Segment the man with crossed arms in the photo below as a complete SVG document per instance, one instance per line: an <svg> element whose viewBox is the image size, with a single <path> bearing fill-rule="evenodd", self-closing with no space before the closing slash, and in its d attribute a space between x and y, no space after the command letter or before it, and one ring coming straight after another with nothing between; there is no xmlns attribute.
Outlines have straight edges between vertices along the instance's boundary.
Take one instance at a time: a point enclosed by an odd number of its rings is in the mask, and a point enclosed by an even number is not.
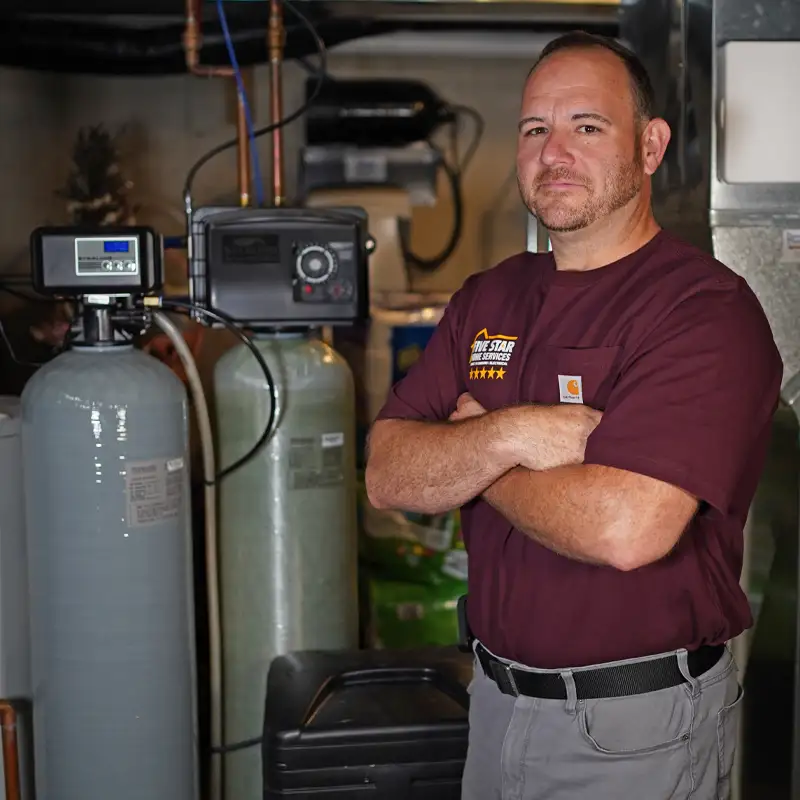
<svg viewBox="0 0 800 800"><path fill-rule="evenodd" d="M372 505L434 514L460 507L469 562L467 613L477 662L471 692L469 749L463 780L463 800L710 800L729 796L741 692L727 642L753 623L740 585L744 524L764 462L783 369L763 310L744 280L706 254L660 229L651 211L651 181L670 139L669 125L653 115L653 92L645 70L634 55L614 41L577 33L549 43L526 81L519 124L518 181L525 204L551 232L552 254L523 253L469 279L456 294L419 362L393 390L370 435L366 483Z"/></svg>

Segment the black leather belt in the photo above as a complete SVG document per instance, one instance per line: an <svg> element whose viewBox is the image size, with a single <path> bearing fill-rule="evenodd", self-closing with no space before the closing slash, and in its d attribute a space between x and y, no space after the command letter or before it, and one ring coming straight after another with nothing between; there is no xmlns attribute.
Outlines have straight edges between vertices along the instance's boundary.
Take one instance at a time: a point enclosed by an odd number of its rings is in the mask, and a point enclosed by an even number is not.
<svg viewBox="0 0 800 800"><path fill-rule="evenodd" d="M679 667L677 655L669 655L661 658L637 661L615 666L571 670L576 689L577 699L597 699L628 696L655 691L680 685L687 682ZM481 644L476 643L476 654L485 674L497 683L499 689L505 694L513 696L526 696L547 699L567 699L566 686L559 673L536 673L511 667L488 652ZM693 678L705 673L717 663L725 651L725 645L701 647L687 654L688 668Z"/></svg>

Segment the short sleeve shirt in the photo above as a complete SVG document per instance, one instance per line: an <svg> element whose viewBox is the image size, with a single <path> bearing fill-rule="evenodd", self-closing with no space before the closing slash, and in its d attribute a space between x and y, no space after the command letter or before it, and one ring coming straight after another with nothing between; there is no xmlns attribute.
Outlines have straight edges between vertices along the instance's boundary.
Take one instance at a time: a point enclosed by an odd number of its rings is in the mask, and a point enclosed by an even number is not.
<svg viewBox="0 0 800 800"><path fill-rule="evenodd" d="M468 279L454 297L418 363L393 389L379 417L446 421L461 393L469 391L488 411L522 403L550 404L582 402L605 413L587 444L585 463L633 471L677 486L701 500L698 513L670 556L628 573L563 557L532 540L479 497L462 507L462 524L469 557L469 618L474 634L497 655L539 668L575 667L728 641L752 623L748 602L739 585L743 553L743 527L763 467L782 378L782 364L764 311L744 280L707 254L662 231L638 251L605 267L585 272L557 271L551 254L521 254Z"/></svg>

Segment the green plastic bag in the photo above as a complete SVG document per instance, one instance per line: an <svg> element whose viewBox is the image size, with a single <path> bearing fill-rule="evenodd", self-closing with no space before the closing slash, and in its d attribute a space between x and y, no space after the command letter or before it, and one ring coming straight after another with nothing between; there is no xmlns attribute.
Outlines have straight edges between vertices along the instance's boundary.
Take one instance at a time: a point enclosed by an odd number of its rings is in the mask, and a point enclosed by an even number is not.
<svg viewBox="0 0 800 800"><path fill-rule="evenodd" d="M449 579L435 586L426 586L387 580L377 576L368 578L367 598L368 610L367 632L368 646L374 649L386 648L393 649L455 645L458 641L457 601L459 597L466 593L466 583L459 580Z"/></svg>
<svg viewBox="0 0 800 800"><path fill-rule="evenodd" d="M379 568L382 576L389 580L427 585L444 585L454 580L464 582L467 578L467 556L461 532L460 515L458 511L440 515L425 515L374 509L369 503L362 478L359 482L360 554L362 561Z"/></svg>

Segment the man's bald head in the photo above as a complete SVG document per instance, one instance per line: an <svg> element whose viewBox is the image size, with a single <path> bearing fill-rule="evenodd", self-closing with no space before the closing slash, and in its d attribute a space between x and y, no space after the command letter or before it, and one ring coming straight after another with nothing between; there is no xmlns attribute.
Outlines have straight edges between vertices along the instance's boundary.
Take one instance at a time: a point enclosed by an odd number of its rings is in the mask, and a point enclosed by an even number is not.
<svg viewBox="0 0 800 800"><path fill-rule="evenodd" d="M528 74L528 80L544 60L556 53L571 50L600 48L613 54L621 61L627 72L630 80L633 103L639 124L646 123L655 116L655 99L653 87L648 74L643 64L633 52L615 40L608 37L578 31L574 31L558 37L547 44Z"/></svg>

